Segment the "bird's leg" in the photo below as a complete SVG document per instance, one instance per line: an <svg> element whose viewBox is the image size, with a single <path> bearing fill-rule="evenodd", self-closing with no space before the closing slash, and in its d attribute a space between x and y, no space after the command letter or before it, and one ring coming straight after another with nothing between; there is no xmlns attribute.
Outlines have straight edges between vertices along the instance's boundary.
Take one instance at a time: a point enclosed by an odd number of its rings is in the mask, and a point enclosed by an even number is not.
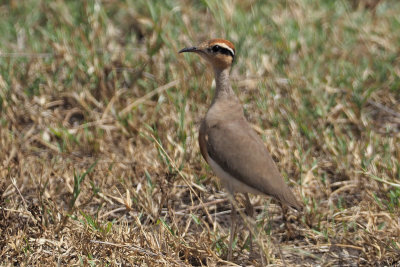
<svg viewBox="0 0 400 267"><path fill-rule="evenodd" d="M254 209L250 201L248 193L243 194L245 195L246 202L245 204L246 214L252 219L253 219ZM251 257L253 252L252 237L252 231L253 230L249 229L249 236L250 242L249 247L250 245L249 253L250 251L250 257ZM250 224L249 227L252 227Z"/></svg>
<svg viewBox="0 0 400 267"><path fill-rule="evenodd" d="M227 260L230 261L231 261L232 257L232 247L234 236L236 224L236 211L235 206L233 202L234 201L234 197L232 195L231 206L232 206L231 211L231 222L230 237L229 242L228 255Z"/></svg>

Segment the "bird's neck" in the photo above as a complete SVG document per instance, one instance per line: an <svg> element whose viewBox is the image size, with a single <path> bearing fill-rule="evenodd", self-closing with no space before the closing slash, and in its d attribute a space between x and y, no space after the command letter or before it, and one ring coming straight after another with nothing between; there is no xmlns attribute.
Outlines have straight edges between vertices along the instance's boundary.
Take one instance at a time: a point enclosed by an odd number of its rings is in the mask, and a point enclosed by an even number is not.
<svg viewBox="0 0 400 267"><path fill-rule="evenodd" d="M216 90L213 101L213 105L217 100L222 99L231 99L237 101L237 98L232 88L230 83L230 79L229 68L223 69L219 69L215 68L214 70L216 86Z"/></svg>

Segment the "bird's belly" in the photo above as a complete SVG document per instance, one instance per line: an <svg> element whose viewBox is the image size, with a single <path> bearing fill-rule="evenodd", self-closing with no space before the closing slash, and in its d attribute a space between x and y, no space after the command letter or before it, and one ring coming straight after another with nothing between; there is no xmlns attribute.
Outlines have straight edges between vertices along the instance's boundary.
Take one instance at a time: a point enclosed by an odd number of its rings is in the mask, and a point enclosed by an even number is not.
<svg viewBox="0 0 400 267"><path fill-rule="evenodd" d="M208 162L216 175L221 180L222 184L229 192L229 193L233 194L236 192L242 193L263 194L263 193L256 189L247 185L234 177L224 170L212 159L208 155Z"/></svg>

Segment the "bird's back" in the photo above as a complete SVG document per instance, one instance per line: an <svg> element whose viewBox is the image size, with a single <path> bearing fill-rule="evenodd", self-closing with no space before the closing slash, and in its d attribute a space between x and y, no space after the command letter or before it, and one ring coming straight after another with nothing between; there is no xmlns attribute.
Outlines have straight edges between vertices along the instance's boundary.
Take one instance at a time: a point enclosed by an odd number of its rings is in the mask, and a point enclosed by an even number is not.
<svg viewBox="0 0 400 267"><path fill-rule="evenodd" d="M244 117L241 107L227 101L217 101L210 109L206 117L201 130L204 140L200 140L200 145L203 149L202 154L208 156L226 172L241 183L258 191L263 194L267 194L276 198L285 204L300 210L302 206L297 200L281 176L275 163L270 155L261 139L250 126ZM236 188L235 191L241 192L243 188Z"/></svg>

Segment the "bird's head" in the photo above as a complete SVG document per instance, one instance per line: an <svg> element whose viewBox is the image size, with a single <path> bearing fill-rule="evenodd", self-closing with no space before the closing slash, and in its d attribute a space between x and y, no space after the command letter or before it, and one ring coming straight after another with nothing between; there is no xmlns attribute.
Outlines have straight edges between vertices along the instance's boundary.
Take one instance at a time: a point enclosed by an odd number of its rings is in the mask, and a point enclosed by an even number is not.
<svg viewBox="0 0 400 267"><path fill-rule="evenodd" d="M222 39L213 39L203 42L197 46L189 47L183 49L179 51L179 53L190 52L196 53L206 60L216 69L222 70L223 69L230 68L233 62L235 55L235 50L234 46L230 41Z"/></svg>

